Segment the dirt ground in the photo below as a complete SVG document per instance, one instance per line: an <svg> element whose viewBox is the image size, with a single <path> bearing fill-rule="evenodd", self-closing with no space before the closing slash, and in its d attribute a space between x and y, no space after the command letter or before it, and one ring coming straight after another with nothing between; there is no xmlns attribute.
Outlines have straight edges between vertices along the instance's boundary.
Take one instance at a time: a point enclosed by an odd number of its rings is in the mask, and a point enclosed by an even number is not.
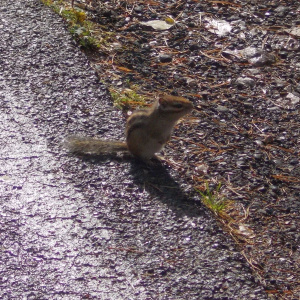
<svg viewBox="0 0 300 300"><path fill-rule="evenodd" d="M222 182L221 194L233 203L219 219L222 226L234 239L243 255L271 298L298 299L300 274L299 239L300 177L299 156L300 128L299 118L300 96L300 35L299 20L300 6L298 1L119 1L113 3L98 1L75 1L75 8L84 10L90 20L99 25L102 31L103 43L98 50L86 52L99 77L109 88L111 92L127 96L129 100L123 106L124 110L137 106L139 99L132 97L132 93L141 95L150 103L157 93L164 92L187 97L194 103L197 109L192 116L184 121L184 125L167 148L167 164L173 172L178 172L194 187L203 191L207 181L213 189ZM155 29L146 23L153 20L167 21L169 29Z"/></svg>
<svg viewBox="0 0 300 300"><path fill-rule="evenodd" d="M65 21L38 0L14 1L2 0L0 11L1 44L0 105L0 144L2 156L0 167L0 266L0 295L1 299L210 299L299 299L299 208L300 178L299 153L300 132L299 121L300 91L299 1L90 1L74 1L74 12L69 1L44 1L63 17ZM67 153L62 142L66 136L76 134L124 140L124 125L128 114L135 108L151 102L161 92L183 96L194 102L195 110L177 126L173 137L163 152L163 163L149 169L130 157L81 157ZM207 185L214 197L227 205L219 211L207 208L201 201L201 193L208 194ZM66 30L68 26L77 43ZM163 21L154 24L147 21Z"/></svg>

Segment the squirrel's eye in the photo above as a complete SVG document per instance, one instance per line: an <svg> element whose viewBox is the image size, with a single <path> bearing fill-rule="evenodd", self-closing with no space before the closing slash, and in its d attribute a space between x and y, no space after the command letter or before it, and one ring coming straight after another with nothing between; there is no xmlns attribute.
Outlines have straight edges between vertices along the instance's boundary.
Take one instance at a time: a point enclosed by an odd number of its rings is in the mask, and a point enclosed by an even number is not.
<svg viewBox="0 0 300 300"><path fill-rule="evenodd" d="M173 105L174 107L179 109L183 107L183 105L179 103Z"/></svg>

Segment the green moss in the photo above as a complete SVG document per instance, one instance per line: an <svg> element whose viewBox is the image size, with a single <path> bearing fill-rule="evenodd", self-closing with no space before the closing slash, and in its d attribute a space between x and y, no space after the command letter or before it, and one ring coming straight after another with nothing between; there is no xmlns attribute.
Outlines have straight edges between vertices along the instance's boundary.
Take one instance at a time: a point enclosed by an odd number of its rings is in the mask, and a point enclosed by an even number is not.
<svg viewBox="0 0 300 300"><path fill-rule="evenodd" d="M201 195L203 204L211 210L216 214L219 215L223 212L228 208L229 202L225 198L221 196L219 192L221 187L221 183L219 183L215 191L211 191L207 182L206 181L205 187L205 191L201 191L197 190Z"/></svg>
<svg viewBox="0 0 300 300"><path fill-rule="evenodd" d="M86 20L86 16L85 12L76 10L74 9L69 10L67 9L62 9L60 14L63 18L67 20L72 24L84 24L85 18Z"/></svg>
<svg viewBox="0 0 300 300"><path fill-rule="evenodd" d="M51 0L41 0L43 4L44 3L47 6L51 8L51 9L57 13L59 13L60 8L58 4L55 2Z"/></svg>
<svg viewBox="0 0 300 300"><path fill-rule="evenodd" d="M93 37L90 31L84 26L78 25L80 24L76 24L69 28L69 30L70 32L80 45L85 48L90 49L96 49L100 47L100 44L97 39Z"/></svg>
<svg viewBox="0 0 300 300"><path fill-rule="evenodd" d="M125 109L130 107L143 106L145 105L145 98L142 96L136 93L136 91L129 89L127 89L121 92L115 90L111 88L110 91L112 97L114 102L114 105L120 109Z"/></svg>
<svg viewBox="0 0 300 300"><path fill-rule="evenodd" d="M84 11L71 8L66 10L66 5L65 1L42 0L43 3L48 6L61 16L68 24L69 31L73 36L76 41L83 47L87 49L95 49L99 48L101 43L99 39L95 36L93 34L94 29L95 25L91 22L87 20L87 16Z"/></svg>

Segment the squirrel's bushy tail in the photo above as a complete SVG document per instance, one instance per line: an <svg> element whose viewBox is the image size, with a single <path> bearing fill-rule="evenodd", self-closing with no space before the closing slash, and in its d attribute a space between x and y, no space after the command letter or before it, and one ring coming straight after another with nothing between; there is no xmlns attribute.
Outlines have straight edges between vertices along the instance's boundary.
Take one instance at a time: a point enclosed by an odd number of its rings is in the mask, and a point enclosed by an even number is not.
<svg viewBox="0 0 300 300"><path fill-rule="evenodd" d="M95 138L83 137L76 137L72 136L66 138L63 143L64 147L70 152L74 153L85 154L95 155L108 154L121 151L129 151L125 142L118 141L104 140L100 140Z"/></svg>

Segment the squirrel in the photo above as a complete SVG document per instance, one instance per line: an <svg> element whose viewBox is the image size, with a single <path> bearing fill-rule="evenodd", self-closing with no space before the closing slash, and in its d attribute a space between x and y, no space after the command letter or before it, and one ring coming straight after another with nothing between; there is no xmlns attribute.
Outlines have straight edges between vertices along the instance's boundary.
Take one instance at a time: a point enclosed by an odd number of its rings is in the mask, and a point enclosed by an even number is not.
<svg viewBox="0 0 300 300"><path fill-rule="evenodd" d="M125 133L126 133L126 142L118 141L101 140L93 138L70 137L65 141L65 145L68 150L73 153L97 155L105 154L109 154L117 152L129 152L134 156L144 161L148 161L155 156L155 153L159 152L170 138L174 127L177 121L182 117L192 111L193 105L190 101L182 97L169 95L163 94L165 95L160 95L150 108L134 111L127 121Z"/></svg>

